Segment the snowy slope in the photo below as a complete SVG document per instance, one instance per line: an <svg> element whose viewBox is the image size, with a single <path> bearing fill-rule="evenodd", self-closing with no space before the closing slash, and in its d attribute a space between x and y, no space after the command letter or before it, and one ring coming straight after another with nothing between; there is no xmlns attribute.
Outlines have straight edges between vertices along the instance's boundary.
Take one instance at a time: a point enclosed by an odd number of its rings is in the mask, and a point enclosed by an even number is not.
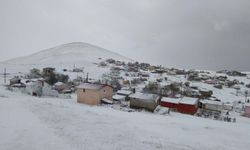
<svg viewBox="0 0 250 150"><path fill-rule="evenodd" d="M86 65L90 64L99 60L99 58L105 59L112 58L116 60L125 61L131 61L131 59L125 57L113 52L107 50L87 43L78 42L74 42L72 43L66 44L55 47L41 51L37 53L27 56L9 60L2 63L5 64L20 64L25 65L38 64L51 64L49 65L58 64L86 64Z"/></svg>

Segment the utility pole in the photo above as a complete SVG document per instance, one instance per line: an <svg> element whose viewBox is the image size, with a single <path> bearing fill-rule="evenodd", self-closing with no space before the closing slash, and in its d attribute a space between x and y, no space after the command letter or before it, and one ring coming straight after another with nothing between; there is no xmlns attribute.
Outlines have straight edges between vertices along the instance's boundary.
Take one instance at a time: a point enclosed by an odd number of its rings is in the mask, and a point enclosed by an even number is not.
<svg viewBox="0 0 250 150"><path fill-rule="evenodd" d="M6 85L6 77L7 73L6 72L6 68L4 68L4 82Z"/></svg>
<svg viewBox="0 0 250 150"><path fill-rule="evenodd" d="M181 97L183 97L183 82L181 82Z"/></svg>
<svg viewBox="0 0 250 150"><path fill-rule="evenodd" d="M246 89L245 94L245 102L247 102L248 91Z"/></svg>
<svg viewBox="0 0 250 150"><path fill-rule="evenodd" d="M84 82L88 83L88 77L89 73L87 73L86 81Z"/></svg>

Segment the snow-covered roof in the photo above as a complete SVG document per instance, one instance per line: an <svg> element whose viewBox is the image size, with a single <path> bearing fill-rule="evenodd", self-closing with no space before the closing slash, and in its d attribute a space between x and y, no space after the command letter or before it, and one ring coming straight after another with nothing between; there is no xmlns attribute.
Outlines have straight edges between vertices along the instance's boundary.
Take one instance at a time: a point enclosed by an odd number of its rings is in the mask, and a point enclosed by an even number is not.
<svg viewBox="0 0 250 150"><path fill-rule="evenodd" d="M197 104L198 100L197 98L185 97L183 97L180 101L179 103L184 104L193 105Z"/></svg>
<svg viewBox="0 0 250 150"><path fill-rule="evenodd" d="M125 99L126 96L120 95L113 95L113 99L120 100Z"/></svg>
<svg viewBox="0 0 250 150"><path fill-rule="evenodd" d="M162 97L161 101L164 102L172 103L177 104L179 103L180 99L175 98L163 97Z"/></svg>
<svg viewBox="0 0 250 150"><path fill-rule="evenodd" d="M95 90L99 90L105 87L105 86L109 86L108 85L100 84L86 83L84 83L82 84L78 86L77 85L77 89L86 89Z"/></svg>
<svg viewBox="0 0 250 150"><path fill-rule="evenodd" d="M54 84L57 86L64 85L64 83L62 82L58 82Z"/></svg>
<svg viewBox="0 0 250 150"><path fill-rule="evenodd" d="M11 87L25 87L27 85L20 83L15 84L11 85Z"/></svg>
<svg viewBox="0 0 250 150"><path fill-rule="evenodd" d="M245 103L245 106L250 107L250 103Z"/></svg>
<svg viewBox="0 0 250 150"><path fill-rule="evenodd" d="M225 106L233 106L233 104L231 103L224 103Z"/></svg>
<svg viewBox="0 0 250 150"><path fill-rule="evenodd" d="M220 105L223 105L223 102L211 100L204 100L200 101L201 103L206 104Z"/></svg>
<svg viewBox="0 0 250 150"><path fill-rule="evenodd" d="M129 95L133 93L132 92L128 90L121 90L117 91L117 94L125 95Z"/></svg>
<svg viewBox="0 0 250 150"><path fill-rule="evenodd" d="M102 102L109 104L113 104L113 101L106 98L101 99Z"/></svg>
<svg viewBox="0 0 250 150"><path fill-rule="evenodd" d="M138 99L147 100L154 100L158 98L159 96L155 94L152 94L144 93L137 92L133 94L128 97Z"/></svg>

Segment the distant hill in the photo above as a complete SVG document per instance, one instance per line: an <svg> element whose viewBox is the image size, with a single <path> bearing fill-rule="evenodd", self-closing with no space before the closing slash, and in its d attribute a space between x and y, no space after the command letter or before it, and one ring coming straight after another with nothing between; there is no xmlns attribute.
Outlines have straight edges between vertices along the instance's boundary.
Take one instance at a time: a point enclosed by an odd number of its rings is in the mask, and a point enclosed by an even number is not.
<svg viewBox="0 0 250 150"><path fill-rule="evenodd" d="M88 65L105 59L112 58L116 60L125 61L125 62L132 61L132 60L121 55L102 48L87 43L79 42L72 42L74 43L70 43L61 45L38 52L28 56L16 58L2 62L3 64L22 65L45 65L50 64L48 65L67 64L75 64Z"/></svg>

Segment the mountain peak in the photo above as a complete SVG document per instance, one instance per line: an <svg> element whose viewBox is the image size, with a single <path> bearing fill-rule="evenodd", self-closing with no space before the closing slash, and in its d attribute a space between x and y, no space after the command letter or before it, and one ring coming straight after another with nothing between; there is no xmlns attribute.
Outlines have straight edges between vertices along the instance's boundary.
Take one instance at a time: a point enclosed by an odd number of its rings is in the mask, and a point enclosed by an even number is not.
<svg viewBox="0 0 250 150"><path fill-rule="evenodd" d="M81 42L70 42L72 43L68 43L60 45L61 46L95 46L90 44L89 43Z"/></svg>
<svg viewBox="0 0 250 150"><path fill-rule="evenodd" d="M86 65L91 63L96 62L101 58L102 59L107 59L112 58L116 60L124 61L127 62L132 60L118 54L102 48L88 43L80 42L73 42L71 43L63 44L55 47L43 50L37 53L32 54L28 56L18 58L9 60L4 62L4 63L11 64L21 64L25 65L32 64L51 64L49 65L58 64L86 64Z"/></svg>

